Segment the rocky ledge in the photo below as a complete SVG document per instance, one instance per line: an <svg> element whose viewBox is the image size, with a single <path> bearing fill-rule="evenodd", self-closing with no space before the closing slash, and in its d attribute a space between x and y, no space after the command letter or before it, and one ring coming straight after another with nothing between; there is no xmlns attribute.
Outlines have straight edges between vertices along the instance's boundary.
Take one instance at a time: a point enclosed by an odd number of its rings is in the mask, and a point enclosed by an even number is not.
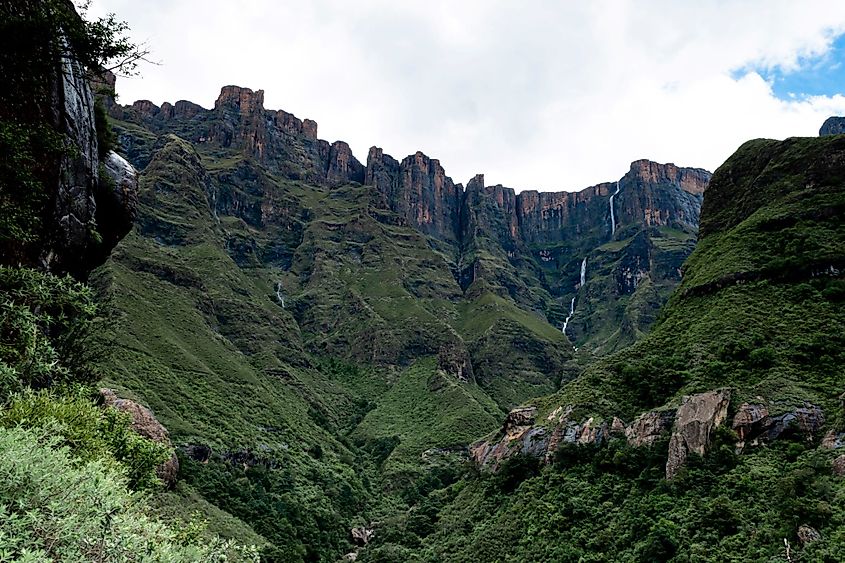
<svg viewBox="0 0 845 563"><path fill-rule="evenodd" d="M731 404L732 389L723 388L683 397L678 407L645 412L628 424L616 417L609 420L600 420L594 417L576 420L572 416L576 406L570 405L557 407L539 424L537 420L538 409L532 406L519 407L509 412L499 432L470 446L470 458L480 468L495 472L503 461L516 455L526 455L539 458L548 463L562 444L573 444L599 446L614 438L623 439L632 447L652 446L661 438L669 438L666 478L673 479L684 465L690 454L704 455L712 444L715 429L728 423ZM761 399L759 403L742 403L736 407L730 426L739 438L735 446L738 454L748 447L758 446L783 437L797 437L812 443L825 425L825 415L820 407L810 404L785 409L779 407L780 415L769 414L775 407ZM845 447L845 434L830 430L819 444L832 450ZM833 470L845 476L845 454L834 460Z"/></svg>

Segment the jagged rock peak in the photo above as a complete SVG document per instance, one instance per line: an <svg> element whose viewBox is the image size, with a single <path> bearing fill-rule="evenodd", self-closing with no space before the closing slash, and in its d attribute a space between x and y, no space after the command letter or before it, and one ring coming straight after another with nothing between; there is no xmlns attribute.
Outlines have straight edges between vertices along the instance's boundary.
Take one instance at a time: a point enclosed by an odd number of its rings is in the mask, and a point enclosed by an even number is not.
<svg viewBox="0 0 845 563"><path fill-rule="evenodd" d="M476 174L472 179L467 182L466 190L469 191L483 190L485 186L484 174Z"/></svg>
<svg viewBox="0 0 845 563"><path fill-rule="evenodd" d="M221 87L221 91L215 103L215 109L219 109L225 107L230 107L239 109L240 113L244 115L263 110L264 92L263 90L252 91L251 89L232 85Z"/></svg>
<svg viewBox="0 0 845 563"><path fill-rule="evenodd" d="M820 129L819 136L828 136L845 134L845 117L837 116L832 116L826 120Z"/></svg>

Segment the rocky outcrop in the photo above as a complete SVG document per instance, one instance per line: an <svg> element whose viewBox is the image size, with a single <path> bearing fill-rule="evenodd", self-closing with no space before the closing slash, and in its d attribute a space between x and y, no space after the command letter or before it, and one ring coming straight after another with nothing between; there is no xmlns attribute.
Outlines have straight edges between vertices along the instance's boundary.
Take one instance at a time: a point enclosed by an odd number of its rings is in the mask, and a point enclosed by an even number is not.
<svg viewBox="0 0 845 563"><path fill-rule="evenodd" d="M128 233L136 219L139 197L138 172L125 158L110 150L104 159L103 165L106 177L100 179L99 188L97 192L95 217L99 233L102 239L98 261L104 261L113 247Z"/></svg>
<svg viewBox="0 0 845 563"><path fill-rule="evenodd" d="M823 124L819 132L819 136L823 136L840 135L845 134L845 117L834 116L828 118Z"/></svg>
<svg viewBox="0 0 845 563"><path fill-rule="evenodd" d="M662 410L660 411L652 411L644 413L635 419L631 425L625 429L625 434L628 444L637 447L653 445L664 433L670 429L675 418L676 412L672 410Z"/></svg>
<svg viewBox="0 0 845 563"><path fill-rule="evenodd" d="M140 435L155 442L160 443L172 448L167 429L158 421L149 409L131 400L118 398L112 389L102 388L100 393L106 406L128 414L131 418L132 429ZM157 468L157 474L167 485L171 486L175 484L179 468L179 461L174 451L171 458Z"/></svg>
<svg viewBox="0 0 845 563"><path fill-rule="evenodd" d="M730 391L726 389L721 389L690 396L684 397L676 415L673 431L670 441L666 472L667 479L672 479L684 464L688 455L693 452L703 457L711 442L711 435L714 429L722 424L727 417L727 411L730 400Z"/></svg>
<svg viewBox="0 0 845 563"><path fill-rule="evenodd" d="M825 435L820 445L826 449L834 449L845 448L845 432L837 432L831 428Z"/></svg>
<svg viewBox="0 0 845 563"><path fill-rule="evenodd" d="M808 404L800 407L796 407L774 416L770 414L770 406L765 403L750 404L742 403L737 409L732 424L732 428L738 435L737 450L740 451L747 446L756 446L779 438L786 435L799 435L808 441L812 441L817 432L822 428L825 422L824 411L819 407ZM835 444L835 435L833 439Z"/></svg>
<svg viewBox="0 0 845 563"><path fill-rule="evenodd" d="M626 426L621 419L614 417L610 420L598 420L593 417L577 420L571 417L576 408L572 405L558 407L548 414L542 424L536 424L537 408L532 406L515 408L508 414L501 431L470 446L470 458L480 467L495 471L503 460L518 454L533 456L550 462L560 445L571 444L599 446L614 437L624 438L630 447L650 447L671 430L666 467L666 479L672 479L684 465L690 454L705 455L712 442L713 431L726 422L731 398L731 389L724 388L684 397L677 410L665 409L644 412ZM752 446L786 437L800 437L811 442L826 422L822 408L809 404L792 408L773 417L770 413L771 407L765 403L752 404L745 402L738 406L731 423L740 440L737 446L737 454L746 446ZM845 447L845 433L838 434L831 429L819 445L828 448ZM845 454L842 459L834 462L834 471L845 470Z"/></svg>
<svg viewBox="0 0 845 563"><path fill-rule="evenodd" d="M354 156L347 143L339 140L332 144L317 138L318 123L308 119L302 120L283 110L267 110L264 106L264 91L230 85L222 88L212 110L207 110L196 104L183 100L172 104L165 102L160 107L147 100L138 101L129 106L111 108L110 114L117 119L138 122L158 133L174 133L185 139L198 144L211 143L227 148L234 148L254 158L278 174L293 179L331 186L364 181L365 168Z"/></svg>
<svg viewBox="0 0 845 563"><path fill-rule="evenodd" d="M814 528L808 525L804 524L799 526L797 533L800 543L801 541L802 546L806 546L811 543L817 541L821 539L821 534Z"/></svg>
<svg viewBox="0 0 845 563"><path fill-rule="evenodd" d="M533 407L520 407L510 411L506 417L503 427L496 438L488 441L482 440L470 446L470 457L480 467L496 470L500 462L517 454L531 455L537 457L543 457L548 448L548 433L545 427L534 425L537 409Z"/></svg>
<svg viewBox="0 0 845 563"><path fill-rule="evenodd" d="M446 341L441 345L438 354L438 368L461 382L469 382L474 380L473 374L473 370L470 356L463 342L458 335L454 335L454 338Z"/></svg>
<svg viewBox="0 0 845 563"><path fill-rule="evenodd" d="M549 463L559 448L565 444L587 446L600 446L613 437L625 438L637 445L651 445L671 424L673 411L648 413L638 418L629 428L616 416L610 420L598 420L592 417L579 421L571 419L573 405L560 406L547 416L545 425L535 425L536 407L520 407L510 411L501 430L490 439L480 441L470 446L470 458L480 467L495 471L503 460L518 454L540 458Z"/></svg>
<svg viewBox="0 0 845 563"><path fill-rule="evenodd" d="M3 234L0 238L0 263L26 266L85 279L94 268L100 265L116 243L130 229L136 186L121 170L117 178L110 178L112 156L104 162L97 130L97 118L91 84L91 70L74 57L74 37L68 39L59 28L51 32L22 34L15 42L15 46L0 62L4 79L0 94L0 116L4 131L17 139L13 145L3 141L4 162L0 192L4 221L11 217L12 225L3 222ZM14 4L9 15L46 10L41 1ZM118 184L118 194L112 188L113 182Z"/></svg>
<svg viewBox="0 0 845 563"><path fill-rule="evenodd" d="M373 186L381 197L382 204L400 216L402 223L416 228L428 235L448 242L457 243L460 237L459 224L459 206L463 187L454 184L451 178L445 175L445 171L438 160L431 159L421 152L408 156L400 162L383 152L379 147L372 147L368 154L365 183Z"/></svg>
<svg viewBox="0 0 845 563"><path fill-rule="evenodd" d="M832 469L835 475L841 476L845 476L845 454L843 454L834 459L832 463Z"/></svg>

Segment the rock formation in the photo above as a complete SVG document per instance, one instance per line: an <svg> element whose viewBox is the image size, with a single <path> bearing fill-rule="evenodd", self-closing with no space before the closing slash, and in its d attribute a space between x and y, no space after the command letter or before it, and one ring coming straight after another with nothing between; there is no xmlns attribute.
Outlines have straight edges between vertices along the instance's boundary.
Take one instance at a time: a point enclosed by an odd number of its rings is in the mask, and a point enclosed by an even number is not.
<svg viewBox="0 0 845 563"><path fill-rule="evenodd" d="M635 447L650 447L671 431L666 468L666 478L671 480L684 465L690 453L705 455L712 442L712 432L726 421L731 395L730 389L719 389L682 398L679 408L648 411L640 415L627 425L617 417L602 422L590 417L579 421L571 419L574 405L561 406L552 411L542 423L536 423L537 408L532 406L519 407L510 411L501 430L495 434L477 442L470 447L470 457L479 467L495 470L502 461L516 454L538 457L548 462L553 459L555 451L563 444L574 444L598 446L615 437L624 438L628 445ZM743 403L737 407L731 428L739 435L738 453L745 447L758 445L787 436L798 436L811 443L826 419L821 408L810 404L793 408L775 416L770 416L768 405ZM831 449L845 446L845 435L830 431L820 445ZM834 461L834 471L845 471L845 455L842 460Z"/></svg>
<svg viewBox="0 0 845 563"><path fill-rule="evenodd" d="M727 416L727 411L730 400L730 391L726 389L721 389L682 398L682 403L677 412L673 431L669 445L669 452L666 467L666 479L672 479L684 464L689 453L704 455L707 448L711 442L711 435L714 429L722 424Z"/></svg>
<svg viewBox="0 0 845 563"><path fill-rule="evenodd" d="M4 158L11 162L35 161L37 166L15 166L6 169L0 191L0 201L16 210L12 213L4 208L3 215L24 218L24 224L16 225L14 236L0 238L0 255L3 263L35 267L58 274L69 273L80 279L85 279L91 270L102 263L112 248L130 230L137 193L134 170L124 161L118 165L110 153L104 160L97 131L94 96L90 82L90 72L73 55L73 47L65 37L59 38L60 48L44 43L45 37L34 33L18 42L21 53L35 48L40 58L51 52L55 63L39 70L25 66L34 60L23 56L8 65L4 59L5 86L0 90L0 119L21 142L20 146L4 147ZM24 10L40 9L37 2ZM109 77L97 82L108 85Z"/></svg>
<svg viewBox="0 0 845 563"><path fill-rule="evenodd" d="M106 406L130 414L132 429L140 435L155 442L160 443L172 448L167 429L158 421L149 409L131 400L118 398L112 389L104 388L99 390ZM170 458L156 469L157 475L168 485L172 487L175 483L179 468L179 461L174 451Z"/></svg>
<svg viewBox="0 0 845 563"><path fill-rule="evenodd" d="M285 177L331 186L364 181L365 168L353 155L347 143L340 141L331 144L317 137L317 123L308 119L302 120L283 110L268 110L264 108L264 91L234 86L223 86L212 110L207 110L191 102L179 101L172 105L166 102L160 107L147 100L138 101L130 106L112 108L109 114L118 119L137 122L157 132L172 132L194 143L211 143L227 148L235 148L252 157Z"/></svg>
<svg viewBox="0 0 845 563"><path fill-rule="evenodd" d="M827 119L823 124L819 132L819 136L825 136L845 134L845 117L834 116Z"/></svg>

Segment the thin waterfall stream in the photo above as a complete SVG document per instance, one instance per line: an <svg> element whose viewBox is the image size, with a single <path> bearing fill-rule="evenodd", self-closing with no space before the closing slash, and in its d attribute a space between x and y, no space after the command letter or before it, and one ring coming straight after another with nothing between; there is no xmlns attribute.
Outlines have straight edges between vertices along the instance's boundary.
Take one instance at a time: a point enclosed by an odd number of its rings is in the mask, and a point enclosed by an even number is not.
<svg viewBox="0 0 845 563"><path fill-rule="evenodd" d="M613 204L614 198L619 192L620 190L619 180L616 183L616 191L610 196L609 203L611 223L612 233L612 237L615 233L615 217Z"/></svg>
<svg viewBox="0 0 845 563"><path fill-rule="evenodd" d="M284 296L282 292L282 282L276 282L275 287L275 292L278 303L280 304L282 308L285 308L285 301Z"/></svg>
<svg viewBox="0 0 845 563"><path fill-rule="evenodd" d="M569 313L564 322L562 326L561 330L565 335L568 324L573 316L575 311L575 306L576 298L574 295L570 303L570 308ZM586 274L587 258L585 257L581 263L580 272L580 284L576 288L576 292L585 285L586 279Z"/></svg>

